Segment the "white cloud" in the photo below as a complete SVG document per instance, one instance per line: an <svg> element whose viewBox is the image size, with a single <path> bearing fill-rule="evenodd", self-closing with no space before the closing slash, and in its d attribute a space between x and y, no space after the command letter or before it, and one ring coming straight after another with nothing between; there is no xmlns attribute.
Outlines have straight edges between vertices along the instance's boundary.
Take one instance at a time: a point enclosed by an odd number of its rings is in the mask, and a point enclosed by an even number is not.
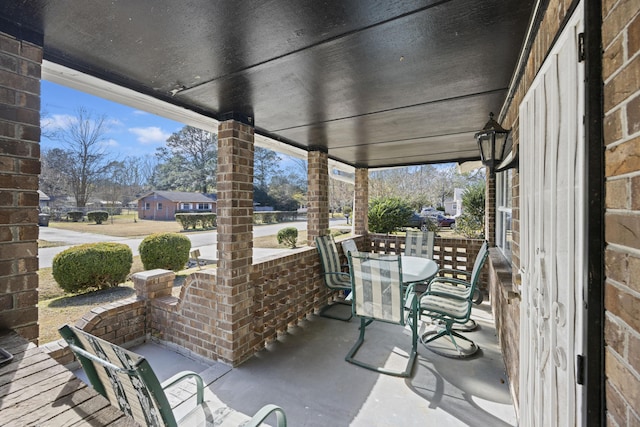
<svg viewBox="0 0 640 427"><path fill-rule="evenodd" d="M55 114L41 118L41 127L42 127L50 131L65 129L72 123L77 122L77 117L72 115L62 114Z"/></svg>
<svg viewBox="0 0 640 427"><path fill-rule="evenodd" d="M116 147L120 145L115 139L108 139L104 141L101 144L107 147Z"/></svg>
<svg viewBox="0 0 640 427"><path fill-rule="evenodd" d="M169 133L165 132L159 127L146 127L144 128L129 128L128 131L136 135L137 135L137 141L143 144L164 143L170 135Z"/></svg>
<svg viewBox="0 0 640 427"><path fill-rule="evenodd" d="M138 110L134 110L133 113L135 115L148 115L151 113L144 112L146 111Z"/></svg>

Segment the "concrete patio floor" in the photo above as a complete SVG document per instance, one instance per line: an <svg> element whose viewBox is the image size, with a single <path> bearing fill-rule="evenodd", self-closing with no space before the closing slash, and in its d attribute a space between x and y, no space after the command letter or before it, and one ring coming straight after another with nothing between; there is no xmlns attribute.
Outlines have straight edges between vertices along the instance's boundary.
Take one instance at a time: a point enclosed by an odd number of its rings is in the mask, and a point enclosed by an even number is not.
<svg viewBox="0 0 640 427"><path fill-rule="evenodd" d="M473 317L480 326L467 335L480 346L480 351L471 358L462 360L438 356L419 344L418 357L411 378L400 378L379 374L345 362L344 357L358 337L359 319L346 322L314 316L281 336L277 341L237 368L218 363L191 359L180 354L171 346L147 343L133 350L147 357L161 380L186 369L202 372L207 388L206 395L214 394L223 404L250 416L266 403L274 403L285 409L289 426L395 426L513 426L518 423L510 396L502 358L497 344L490 305L486 302L474 309ZM365 341L358 354L370 361L392 366L406 361L406 352L410 347L409 329L374 321L366 330Z"/></svg>

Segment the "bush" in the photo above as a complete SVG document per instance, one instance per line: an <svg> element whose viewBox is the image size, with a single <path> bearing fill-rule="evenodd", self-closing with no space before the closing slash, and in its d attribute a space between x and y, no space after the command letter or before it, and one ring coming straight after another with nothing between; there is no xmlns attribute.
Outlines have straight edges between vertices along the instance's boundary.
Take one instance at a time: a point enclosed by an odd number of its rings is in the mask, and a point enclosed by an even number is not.
<svg viewBox="0 0 640 427"><path fill-rule="evenodd" d="M370 231L374 233L389 233L403 226L413 213L411 206L407 201L397 198L379 198L371 200L369 204L368 219Z"/></svg>
<svg viewBox="0 0 640 427"><path fill-rule="evenodd" d="M217 219L217 215L209 212L207 213L176 213L175 218L178 223L184 228L182 230L195 229L199 226L205 229L212 228L216 226Z"/></svg>
<svg viewBox="0 0 640 427"><path fill-rule="evenodd" d="M73 222L78 222L82 220L84 215L85 214L81 211L70 211L68 212L67 213L67 218Z"/></svg>
<svg viewBox="0 0 640 427"><path fill-rule="evenodd" d="M107 220L109 216L108 212L104 211L91 211L87 213L87 217L88 221L95 221L96 224L102 224L102 222Z"/></svg>
<svg viewBox="0 0 640 427"><path fill-rule="evenodd" d="M296 246L298 235L298 230L294 227L286 227L278 231L277 235L277 239L279 244L283 244L288 247L295 248Z"/></svg>
<svg viewBox="0 0 640 427"><path fill-rule="evenodd" d="M130 271L133 260L131 249L125 244L109 242L103 242L79 245L72 247L61 252L54 256L52 264L52 273L54 278L63 290L67 292L77 292L87 290L91 288L103 288L115 286L125 281Z"/></svg>
<svg viewBox="0 0 640 427"><path fill-rule="evenodd" d="M484 238L485 201L485 182L481 181L466 188L462 196L463 214L456 221L456 230L461 234L468 238Z"/></svg>
<svg viewBox="0 0 640 427"><path fill-rule="evenodd" d="M191 241L185 236L175 233L156 233L148 236L143 239L139 246L140 257L145 269L150 270L159 268L176 271L182 270L189 259L189 253L191 246Z"/></svg>

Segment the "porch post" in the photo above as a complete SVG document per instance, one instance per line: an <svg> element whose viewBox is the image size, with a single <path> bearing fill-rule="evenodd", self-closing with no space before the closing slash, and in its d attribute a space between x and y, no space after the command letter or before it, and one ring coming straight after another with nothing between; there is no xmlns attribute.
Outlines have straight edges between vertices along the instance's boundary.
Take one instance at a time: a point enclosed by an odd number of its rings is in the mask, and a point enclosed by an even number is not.
<svg viewBox="0 0 640 427"><path fill-rule="evenodd" d="M313 245L315 241L315 237L327 235L329 227L329 203L328 199L329 187L328 160L328 154L326 151L316 150L308 152L308 213L307 236L309 245Z"/></svg>
<svg viewBox="0 0 640 427"><path fill-rule="evenodd" d="M355 171L355 189L354 193L353 226L353 234L358 235L364 235L368 233L368 204L369 172L368 168L357 168Z"/></svg>
<svg viewBox="0 0 640 427"><path fill-rule="evenodd" d="M250 320L253 314L251 309L254 290L250 285L249 277L252 264L253 214L254 134L254 128L235 120L220 122L218 136L217 207L217 247L218 253L216 297L217 301L216 321L216 347L219 358L236 366L252 355L250 344L252 332L252 324Z"/></svg>
<svg viewBox="0 0 640 427"><path fill-rule="evenodd" d="M30 41L0 32L0 53L2 65L2 78L0 82L0 179L0 329L14 330L25 338L36 343L39 335L37 306L38 300L38 216L39 196L37 192L40 169L40 82L43 53L41 36L29 34Z"/></svg>
<svg viewBox="0 0 640 427"><path fill-rule="evenodd" d="M496 219L496 178L495 173L490 172L488 167L487 169L485 208L485 239L487 240L490 247L494 247L496 243L495 239Z"/></svg>

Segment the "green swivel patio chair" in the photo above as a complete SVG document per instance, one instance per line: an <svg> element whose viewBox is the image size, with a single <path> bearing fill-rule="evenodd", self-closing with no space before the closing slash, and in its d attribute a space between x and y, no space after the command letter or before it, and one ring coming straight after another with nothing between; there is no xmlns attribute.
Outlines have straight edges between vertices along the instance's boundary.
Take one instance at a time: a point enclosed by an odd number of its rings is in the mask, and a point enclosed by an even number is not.
<svg viewBox="0 0 640 427"><path fill-rule="evenodd" d="M433 259L435 238L435 233L431 231L423 231L407 230L406 233L404 253L405 256L412 256Z"/></svg>
<svg viewBox="0 0 640 427"><path fill-rule="evenodd" d="M339 254L334 240L332 236L328 235L326 236L319 236L315 238L316 247L320 257L323 277L325 285L332 290L341 291L347 295L351 290L351 282L350 275L342 270ZM353 317L350 309L347 314L342 314L336 310L336 306L345 305L351 306L351 302L341 299L322 307L318 315L325 317L344 321L348 321Z"/></svg>
<svg viewBox="0 0 640 427"><path fill-rule="evenodd" d="M355 254L350 252L348 256L352 284L353 304L353 313L361 319L359 338L347 355L345 359L349 362L365 368L382 373L396 376L407 377L411 375L417 352L417 300L413 291L413 284L403 288L401 260L400 255L392 255L368 253ZM410 327L411 331L411 348L405 370L400 371L380 367L355 359L356 354L364 342L366 327L375 320Z"/></svg>
<svg viewBox="0 0 640 427"><path fill-rule="evenodd" d="M203 382L200 376L194 372L184 370L161 384L147 361L144 357L115 345L72 326L64 325L59 331L79 361L94 389L102 395L114 406L120 409L142 426L234 426L253 427L261 425L271 414L275 414L277 427L286 427L286 417L282 409L275 405L267 405L262 408L251 418L226 406L220 402L205 401ZM173 406L180 405L180 409L175 411L183 414L178 420L171 406L167 395L173 387L192 378L197 386L195 407L186 412L182 407L183 401ZM184 388L178 393L184 393Z"/></svg>
<svg viewBox="0 0 640 427"><path fill-rule="evenodd" d="M420 298L419 306L421 316L431 317L437 327L423 334L421 339L425 347L437 354L449 357L465 358L472 355L480 348L472 341L455 330L469 331L475 329L476 323L470 318L473 302L473 296L478 284L480 273L488 255L488 244L484 242L474 263L470 281L468 282L455 277L436 277L430 281L427 291ZM444 346L439 339L448 339L448 343ZM460 345L459 340L467 343L466 348Z"/></svg>
<svg viewBox="0 0 640 427"><path fill-rule="evenodd" d="M451 292L458 296L466 298L471 291L471 298L475 304L481 304L483 300L483 296L478 284L482 268L488 256L488 243L484 241L476 257L472 270L470 271L446 268L439 269L438 274L429 284L429 289L435 291L447 293ZM472 281L474 286L471 286Z"/></svg>

